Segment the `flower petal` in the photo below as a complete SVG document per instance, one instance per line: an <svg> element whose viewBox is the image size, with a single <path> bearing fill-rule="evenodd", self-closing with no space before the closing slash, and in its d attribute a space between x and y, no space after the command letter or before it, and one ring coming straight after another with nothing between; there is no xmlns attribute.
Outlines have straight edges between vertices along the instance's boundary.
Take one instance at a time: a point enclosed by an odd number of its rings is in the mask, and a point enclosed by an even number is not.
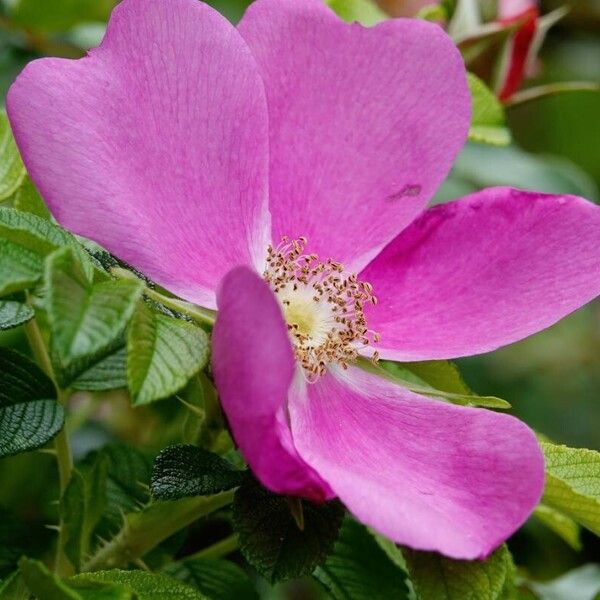
<svg viewBox="0 0 600 600"><path fill-rule="evenodd" d="M398 543L422 550L434 550L458 559L485 558L524 522L539 500L543 486L543 458L533 432L514 417L485 410L457 406L419 396L388 381L351 366L347 371L333 370L289 402L293 439L299 453L326 481L356 517Z"/></svg>
<svg viewBox="0 0 600 600"><path fill-rule="evenodd" d="M239 267L232 270L224 279L218 294L218 315L213 334L213 353L212 362L215 379L222 405L239 448L254 473L267 488L282 494L298 494L316 500L323 500L331 496L330 489L313 470L298 455L293 445L285 408L289 389L295 374L295 360L281 310L273 294L265 282L247 267Z"/></svg>
<svg viewBox="0 0 600 600"><path fill-rule="evenodd" d="M114 11L103 44L82 60L42 59L29 64L9 91L7 109L25 165L56 218L64 226L99 243L164 286L187 299L213 308L215 290L222 276L235 265L261 263L270 237L267 201L268 155L268 122L264 89L253 58L238 31L209 6L195 0L124 0Z"/></svg>
<svg viewBox="0 0 600 600"><path fill-rule="evenodd" d="M437 25L415 20L391 20L370 28L342 23L321 0L258 0L251 5L239 27L256 58L265 83L270 121L270 206L273 222L273 238L307 236L311 252L339 261L352 271L359 270L422 210L443 179L466 138L470 117L470 101L462 58L446 34Z"/></svg>
<svg viewBox="0 0 600 600"><path fill-rule="evenodd" d="M382 339L377 349L382 357L394 360L421 360L458 357L486 352L529 336L553 324L600 294L600 207L574 196L555 196L503 188L491 188L456 201L429 209L384 250L359 276L372 284L379 303L366 309L369 327L381 334Z"/></svg>

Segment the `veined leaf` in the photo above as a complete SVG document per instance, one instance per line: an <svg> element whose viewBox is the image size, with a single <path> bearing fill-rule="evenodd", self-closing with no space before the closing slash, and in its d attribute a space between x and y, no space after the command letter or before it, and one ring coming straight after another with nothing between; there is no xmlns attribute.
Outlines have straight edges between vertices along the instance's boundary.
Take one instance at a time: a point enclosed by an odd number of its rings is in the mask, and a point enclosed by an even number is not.
<svg viewBox="0 0 600 600"><path fill-rule="evenodd" d="M62 581L48 570L44 564L36 560L24 558L20 562L20 572L30 591L40 600L141 600L132 591L125 586L116 583L82 579L81 581L74 579Z"/></svg>
<svg viewBox="0 0 600 600"><path fill-rule="evenodd" d="M184 560L172 563L163 570L165 574L193 586L211 600L258 600L259 596L245 571L237 565L227 560L198 558L190 560Z"/></svg>
<svg viewBox="0 0 600 600"><path fill-rule="evenodd" d="M293 499L301 503L299 508L303 521L302 526L297 522L298 515L293 516L290 505L286 497L276 495L265 489L249 475L243 485L237 489L234 499L233 511L234 529L239 534L240 548L249 563L259 571L268 581L273 582L310 574L316 567L324 563L333 548L344 514L344 508L336 501L317 505L308 501Z"/></svg>
<svg viewBox="0 0 600 600"><path fill-rule="evenodd" d="M58 250L48 258L46 268L47 297L46 304L51 333L51 347L53 359L57 367L57 374L64 386L87 367L112 352L121 341L121 337L133 313L135 306L143 291L143 283L133 280L110 280L94 283L87 277L71 248L66 247Z"/></svg>
<svg viewBox="0 0 600 600"><path fill-rule="evenodd" d="M0 330L5 330L20 326L34 317L34 311L30 306L17 301L7 300L0 300Z"/></svg>
<svg viewBox="0 0 600 600"><path fill-rule="evenodd" d="M514 584L515 569L512 558L506 546L502 546L484 561L463 561L455 560L430 552L420 552L404 548L402 551L407 563L410 577L419 600L509 600Z"/></svg>
<svg viewBox="0 0 600 600"><path fill-rule="evenodd" d="M406 580L408 574L391 561L366 528L350 518L346 518L333 551L324 564L315 570L314 576L328 591L334 600L401 600L409 598Z"/></svg>
<svg viewBox="0 0 600 600"><path fill-rule="evenodd" d="M49 442L62 428L64 421L64 410L56 400L56 391L51 381L39 368L36 364L21 354L6 348L0 348L0 458L39 448Z"/></svg>
<svg viewBox="0 0 600 600"><path fill-rule="evenodd" d="M43 259L36 253L20 245L5 239L0 239L0 296L23 290L34 286L41 276L43 268Z"/></svg>
<svg viewBox="0 0 600 600"><path fill-rule="evenodd" d="M497 146L505 146L511 143L511 133L505 125L505 117L502 105L496 96L486 85L483 81L471 73L468 73L468 81L471 94L473 111L471 127L469 131L469 140Z"/></svg>
<svg viewBox="0 0 600 600"><path fill-rule="evenodd" d="M142 405L170 396L183 388L190 378L199 372L207 364L209 353L208 336L202 329L188 322L169 317L154 310L147 303L139 302L129 329L127 348L128 357L127 370L129 386L135 404Z"/></svg>
<svg viewBox="0 0 600 600"><path fill-rule="evenodd" d="M87 391L102 391L113 390L127 387L126 364L126 348L123 347L118 349L93 365L78 376L70 385L72 389Z"/></svg>
<svg viewBox="0 0 600 600"><path fill-rule="evenodd" d="M21 184L25 176L26 172L12 133L6 112L3 110L0 111L0 201L9 197Z"/></svg>
<svg viewBox="0 0 600 600"><path fill-rule="evenodd" d="M566 446L542 442L541 446L544 452L546 469L546 480L543 501L545 505L558 511L571 518L596 534L600 536L600 453L591 450L570 448Z"/></svg>
<svg viewBox="0 0 600 600"><path fill-rule="evenodd" d="M41 218L50 219L50 213L39 193L32 182L29 177L25 177L21 185L15 192L12 198L14 208L20 211L33 214Z"/></svg>
<svg viewBox="0 0 600 600"><path fill-rule="evenodd" d="M71 578L70 583L105 583L117 584L135 594L136 600L208 600L205 596L190 586L172 578L164 575L138 571L128 571L116 570L102 571L82 574Z"/></svg>
<svg viewBox="0 0 600 600"><path fill-rule="evenodd" d="M201 448L190 445L179 445L166 448L156 457L152 478L151 489L154 497L161 500L172 500L184 497L213 494L231 489L240 485L244 477L244 473L219 456Z"/></svg>

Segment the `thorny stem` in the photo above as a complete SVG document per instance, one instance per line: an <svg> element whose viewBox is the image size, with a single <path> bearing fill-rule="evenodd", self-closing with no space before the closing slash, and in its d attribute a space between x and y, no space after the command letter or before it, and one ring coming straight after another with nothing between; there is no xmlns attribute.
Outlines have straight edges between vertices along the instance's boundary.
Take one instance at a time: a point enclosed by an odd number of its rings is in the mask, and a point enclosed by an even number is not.
<svg viewBox="0 0 600 600"><path fill-rule="evenodd" d="M124 520L123 526L113 539L100 548L81 568L85 572L111 568L125 567L129 564L137 561L167 538L202 517L222 508L232 502L234 491L230 490L213 496L188 498L172 502L159 502L148 506L144 511L127 515ZM169 509L165 511L167 504Z"/></svg>
<svg viewBox="0 0 600 600"><path fill-rule="evenodd" d="M56 384L56 379L51 361L37 321L33 318L25 324L26 335L35 359L41 367L53 382L57 390L57 396L60 403L65 407L70 396ZM61 498L68 484L73 467L73 461L68 438L64 426L54 440L55 452L57 463ZM58 575L65 576L73 573L72 565L64 553L63 542L63 524L61 518L58 529L59 535L57 544L54 570Z"/></svg>

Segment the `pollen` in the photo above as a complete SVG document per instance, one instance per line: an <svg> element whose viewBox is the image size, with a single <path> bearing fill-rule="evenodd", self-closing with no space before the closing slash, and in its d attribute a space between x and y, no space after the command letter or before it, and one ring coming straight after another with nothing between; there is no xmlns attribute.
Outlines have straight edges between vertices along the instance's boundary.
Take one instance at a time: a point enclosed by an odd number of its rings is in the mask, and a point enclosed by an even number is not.
<svg viewBox="0 0 600 600"><path fill-rule="evenodd" d="M345 368L357 359L362 348L379 341L379 335L368 329L364 311L365 305L378 303L370 283L359 281L355 274L346 272L343 265L330 259L323 261L315 254L305 254L307 239L302 237L294 240L284 237L278 247L268 246L266 267L263 277L270 285L280 303L297 359L302 367L307 381L313 382L326 372L328 365L336 363ZM378 361L377 352L373 352L373 360Z"/></svg>

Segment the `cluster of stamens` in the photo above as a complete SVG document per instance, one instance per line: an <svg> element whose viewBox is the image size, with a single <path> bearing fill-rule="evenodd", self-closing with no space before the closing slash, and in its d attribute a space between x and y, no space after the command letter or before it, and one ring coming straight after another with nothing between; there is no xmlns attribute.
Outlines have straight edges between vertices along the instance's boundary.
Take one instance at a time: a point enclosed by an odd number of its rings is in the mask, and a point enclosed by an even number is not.
<svg viewBox="0 0 600 600"><path fill-rule="evenodd" d="M264 278L271 286L281 305L294 346L296 356L303 368L307 381L314 381L326 371L327 365L334 362L345 368L358 358L358 351L365 346L379 341L379 335L368 329L363 307L369 303L375 305L377 300L369 283L359 281L356 275L345 272L343 265L330 259L321 262L316 254L304 254L307 240L302 237L294 241L284 236L280 246L268 246L267 263ZM373 354L373 361L379 360L376 350Z"/></svg>

